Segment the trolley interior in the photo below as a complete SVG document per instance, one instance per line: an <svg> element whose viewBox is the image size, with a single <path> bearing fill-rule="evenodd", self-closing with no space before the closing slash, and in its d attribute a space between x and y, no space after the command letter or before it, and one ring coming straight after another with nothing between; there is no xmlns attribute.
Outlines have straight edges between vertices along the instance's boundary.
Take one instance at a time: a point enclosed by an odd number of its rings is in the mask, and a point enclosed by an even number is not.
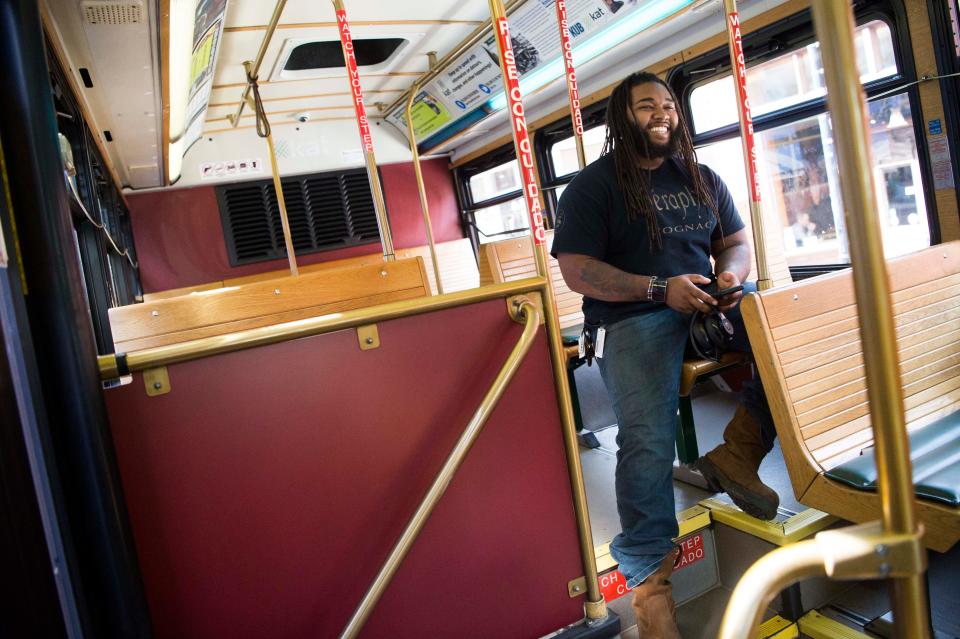
<svg viewBox="0 0 960 639"><path fill-rule="evenodd" d="M2 147L5 198L0 209L0 308L5 340L1 369L0 479L5 598L14 603L0 635L68 637L638 637L626 585L607 547L620 528L613 494L617 422L598 372L578 351L582 298L565 284L550 249L558 197L577 171L601 153L605 104L614 85L631 71L653 70L679 95L699 157L728 183L757 248L752 274L765 288L743 304L756 355L685 361L679 403L674 490L681 533L673 587L683 637L716 637L732 591L751 565L773 550L881 518L871 414L860 334L842 187L849 183L827 105L828 48L818 40L809 0L572 0L535 0L267 2L236 0L23 1L5 3ZM850 3L857 62L847 73L864 92L872 164L860 171L871 184L890 283L892 318L922 536L913 573L924 576L934 637L960 637L960 421L960 217L957 205L960 47L956 0L858 0ZM776 520L760 522L712 491L688 464L720 442L740 383L761 374L777 423L778 443L759 471L782 499ZM813 578L783 589L765 610L757 637L893 637L896 600L872 567L853 579ZM891 577L902 578L908 561L895 553Z"/></svg>

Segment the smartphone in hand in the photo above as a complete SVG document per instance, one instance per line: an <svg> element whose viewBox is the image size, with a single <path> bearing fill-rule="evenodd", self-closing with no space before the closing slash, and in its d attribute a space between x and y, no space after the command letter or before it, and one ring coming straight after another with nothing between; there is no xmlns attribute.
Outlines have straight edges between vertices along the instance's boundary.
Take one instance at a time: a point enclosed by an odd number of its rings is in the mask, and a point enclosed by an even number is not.
<svg viewBox="0 0 960 639"><path fill-rule="evenodd" d="M717 299L719 299L725 296L733 294L739 292L743 290L743 285L738 285L736 286L717 291L717 292L712 295Z"/></svg>

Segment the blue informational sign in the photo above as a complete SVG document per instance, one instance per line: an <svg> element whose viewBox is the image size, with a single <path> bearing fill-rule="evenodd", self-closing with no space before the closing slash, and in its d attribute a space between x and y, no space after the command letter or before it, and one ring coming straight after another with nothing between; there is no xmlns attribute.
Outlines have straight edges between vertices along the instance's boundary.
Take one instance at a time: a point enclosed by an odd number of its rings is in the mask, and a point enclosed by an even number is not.
<svg viewBox="0 0 960 639"><path fill-rule="evenodd" d="M940 119L935 119L928 121L928 130L930 135L938 135L942 134L942 124Z"/></svg>

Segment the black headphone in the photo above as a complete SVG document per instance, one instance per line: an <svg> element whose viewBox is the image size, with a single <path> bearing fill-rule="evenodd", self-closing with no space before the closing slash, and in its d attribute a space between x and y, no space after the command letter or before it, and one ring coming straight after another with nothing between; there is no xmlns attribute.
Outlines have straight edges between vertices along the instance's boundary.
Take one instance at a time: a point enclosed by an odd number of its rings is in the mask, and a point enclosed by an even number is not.
<svg viewBox="0 0 960 639"><path fill-rule="evenodd" d="M702 358L717 362L732 342L734 334L734 327L727 317L716 308L712 308L706 314L698 310L692 314L689 332L689 340L696 354ZM743 286L737 286L722 290L718 290L718 284L715 277L711 277L711 282L702 288L710 295L719 298L742 290Z"/></svg>
<svg viewBox="0 0 960 639"><path fill-rule="evenodd" d="M696 354L702 358L717 362L732 342L734 334L734 327L727 317L720 310L713 309L707 313L696 311L692 314L689 332L690 341Z"/></svg>

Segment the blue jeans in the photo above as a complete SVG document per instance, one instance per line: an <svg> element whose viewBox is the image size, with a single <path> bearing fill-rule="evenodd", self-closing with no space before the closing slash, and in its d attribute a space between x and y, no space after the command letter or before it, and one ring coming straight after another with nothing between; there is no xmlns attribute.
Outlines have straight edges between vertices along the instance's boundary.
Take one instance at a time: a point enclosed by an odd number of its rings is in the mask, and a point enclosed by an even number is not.
<svg viewBox="0 0 960 639"><path fill-rule="evenodd" d="M596 360L618 419L618 446L615 485L617 503L622 531L612 541L610 549L627 581L627 588L634 588L652 574L674 546L673 540L678 534L672 479L677 421L680 373L688 337L690 317L665 307L640 314L607 326L603 357ZM768 451L773 445L775 431L759 379L746 383L739 399L762 426L763 441ZM735 326L735 339L731 349L751 351L738 306L725 314ZM744 292L756 291L755 284L747 283Z"/></svg>

